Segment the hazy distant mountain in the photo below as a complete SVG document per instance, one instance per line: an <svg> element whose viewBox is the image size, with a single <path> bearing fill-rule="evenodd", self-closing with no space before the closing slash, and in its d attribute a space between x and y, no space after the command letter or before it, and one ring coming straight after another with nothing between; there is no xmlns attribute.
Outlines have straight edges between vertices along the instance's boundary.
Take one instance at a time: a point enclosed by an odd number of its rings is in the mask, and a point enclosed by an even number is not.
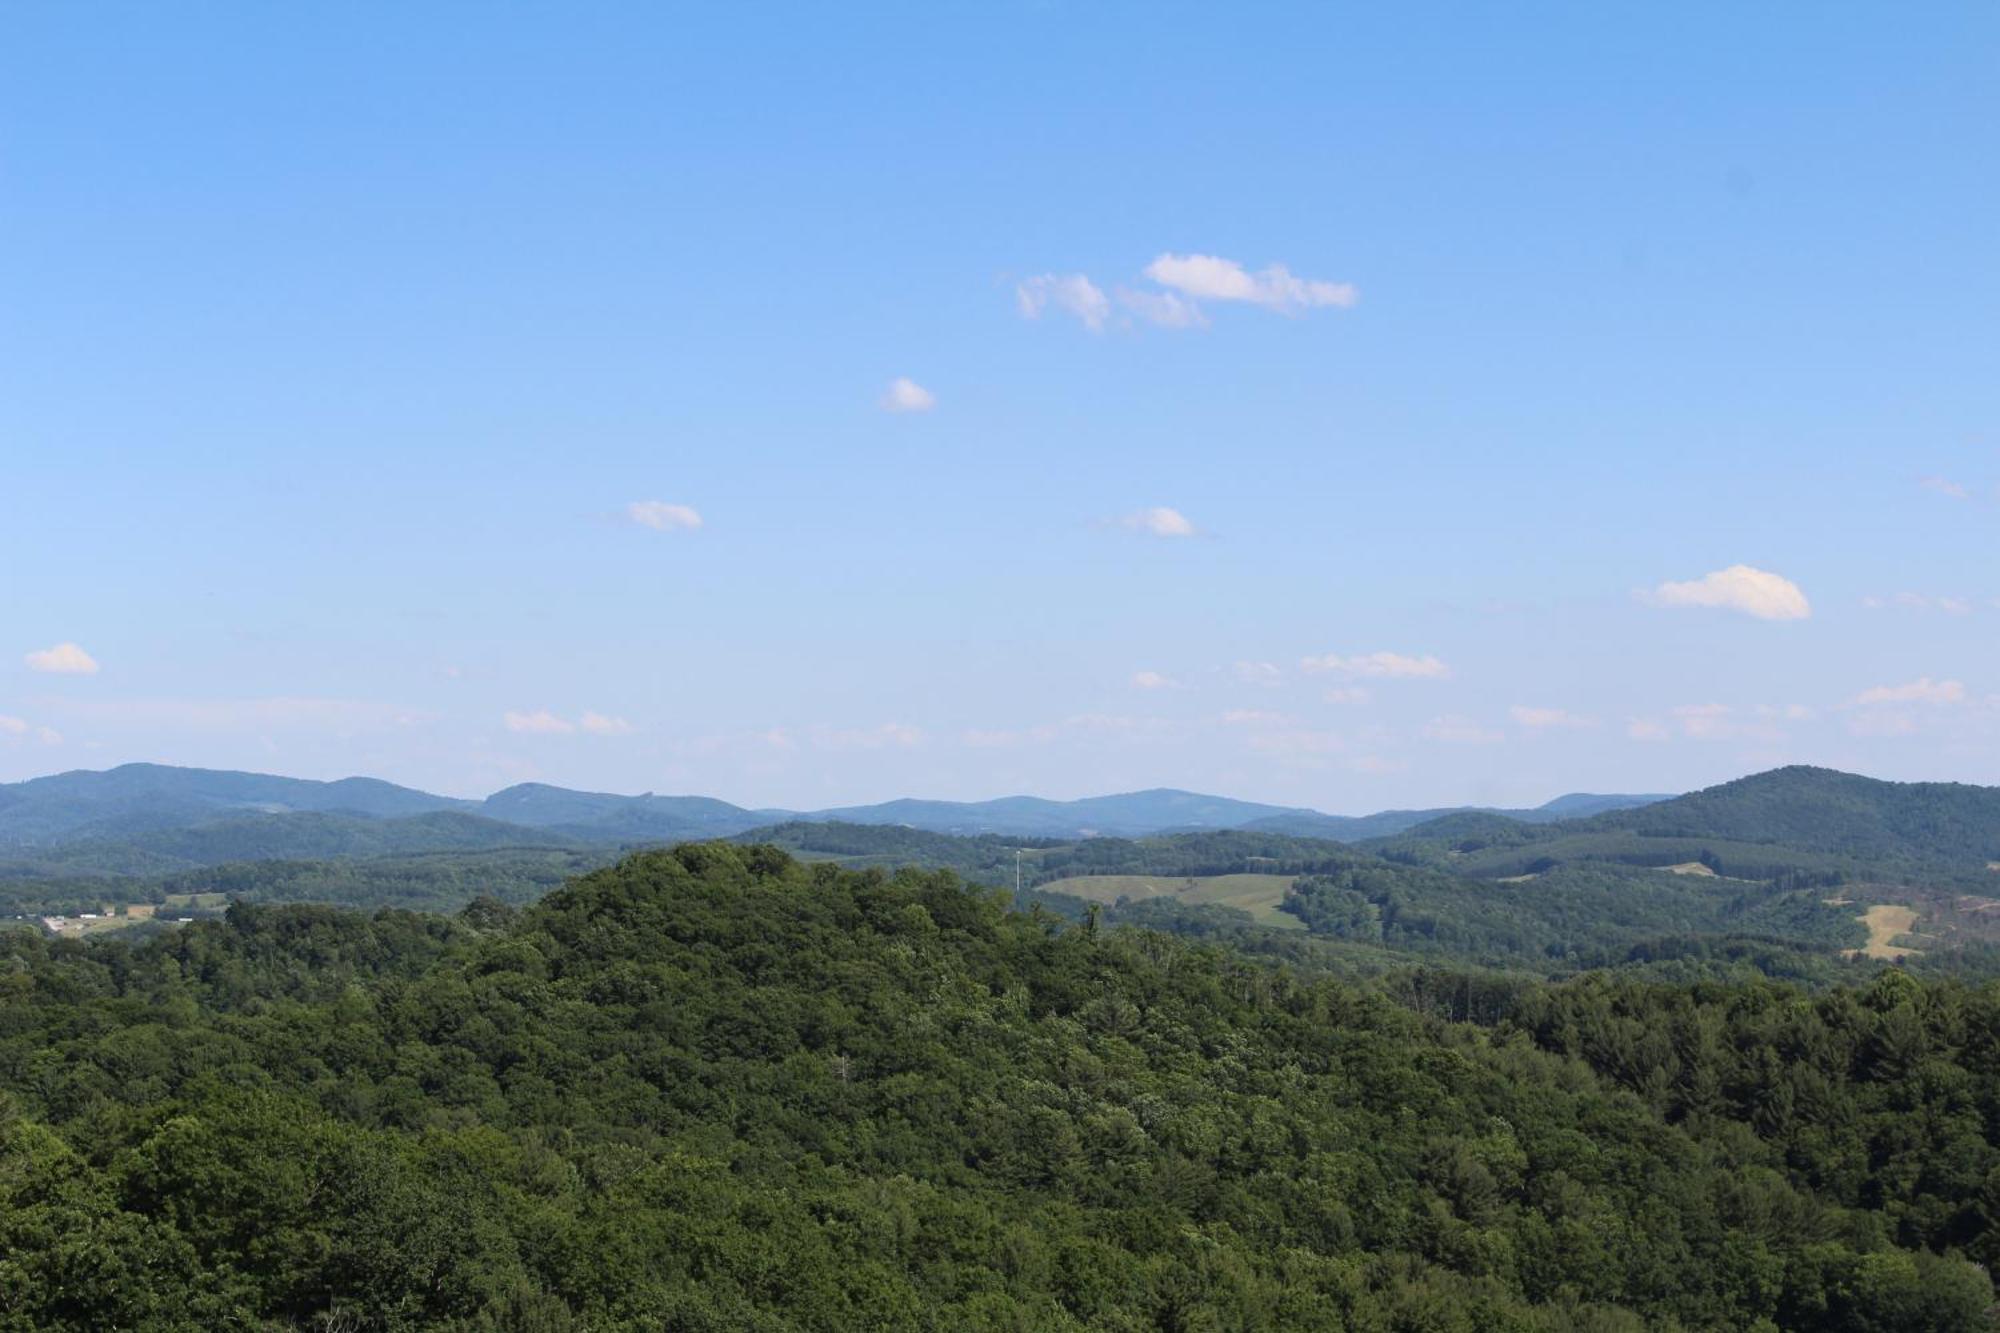
<svg viewBox="0 0 2000 1333"><path fill-rule="evenodd" d="M873 805L822 810L801 817L810 820L873 824L901 824L929 831L958 834L1009 833L1036 836L1130 836L1164 831L1241 827L1266 817L1310 815L1314 812L1169 789L1152 790L1067 801L1021 796L969 803L907 799Z"/></svg>
<svg viewBox="0 0 2000 1333"><path fill-rule="evenodd" d="M382 819L326 812L234 815L188 827L145 830L106 837L84 837L39 850L36 863L48 870L98 874L148 875L241 861L367 858L447 851L481 851L522 846L576 847L577 841L549 830L531 830L457 811L435 811L419 815Z"/></svg>
<svg viewBox="0 0 2000 1333"><path fill-rule="evenodd" d="M627 839L727 836L761 824L779 822L792 817L792 812L772 809L752 811L714 798L692 796L620 795L577 791L529 782L496 792L479 805L480 812L491 818L531 827L568 829L584 836L597 835Z"/></svg>
<svg viewBox="0 0 2000 1333"><path fill-rule="evenodd" d="M1497 816L1529 824L1545 824L1601 812L1640 807L1670 798L1660 795L1605 795L1577 793L1560 796L1532 810L1482 807L1451 807L1423 810L1392 810L1364 816L1333 816L1311 811L1296 811L1249 822L1245 828L1349 842L1392 836L1448 816L1467 814Z"/></svg>
<svg viewBox="0 0 2000 1333"><path fill-rule="evenodd" d="M326 782L241 772L198 769L149 764L130 764L104 771L79 770L0 786L0 843L34 844L94 835L109 835L188 826L237 813L338 812L373 818L393 818L440 811L477 809L478 803L441 797L371 778L351 778Z"/></svg>
<svg viewBox="0 0 2000 1333"><path fill-rule="evenodd" d="M738 835L746 830L791 821L905 826L934 833L1032 838L1140 837L1163 832L1236 829L1350 841L1399 832L1437 815L1439 811L1397 811L1351 818L1166 788L1066 801L1019 796L973 803L909 799L811 812L747 808L702 796L618 795L527 782L476 801L443 797L369 778L324 782L252 773L133 764L101 772L79 771L0 786L0 861L78 871L131 873L232 860L341 857L514 846L617 846ZM1655 798L1570 795L1533 811L1505 812L1521 820L1553 819L1561 812L1614 808Z"/></svg>
<svg viewBox="0 0 2000 1333"><path fill-rule="evenodd" d="M1555 798L1532 810L1502 812L1531 823L1553 822L1558 820L1582 818L1610 811L1637 808L1675 799L1672 794L1657 794L1637 795L1572 793Z"/></svg>

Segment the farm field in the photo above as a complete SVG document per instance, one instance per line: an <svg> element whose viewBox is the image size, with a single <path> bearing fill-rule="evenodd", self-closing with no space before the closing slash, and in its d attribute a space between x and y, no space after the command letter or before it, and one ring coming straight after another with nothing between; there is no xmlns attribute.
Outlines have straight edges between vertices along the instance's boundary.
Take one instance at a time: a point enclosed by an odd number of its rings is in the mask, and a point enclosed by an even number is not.
<svg viewBox="0 0 2000 1333"><path fill-rule="evenodd" d="M1109 905L1124 899L1138 901L1158 897L1173 897L1188 904L1225 906L1247 911L1258 925L1282 929L1304 929L1303 923L1280 907L1294 877L1287 875L1243 873L1201 877L1118 875L1077 876L1043 883L1037 888Z"/></svg>

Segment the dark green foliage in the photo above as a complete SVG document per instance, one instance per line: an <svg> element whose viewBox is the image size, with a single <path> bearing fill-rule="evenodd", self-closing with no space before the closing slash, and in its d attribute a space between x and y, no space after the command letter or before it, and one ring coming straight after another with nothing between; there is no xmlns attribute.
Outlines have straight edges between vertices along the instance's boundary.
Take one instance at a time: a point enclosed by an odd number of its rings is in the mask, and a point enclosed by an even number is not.
<svg viewBox="0 0 2000 1333"><path fill-rule="evenodd" d="M519 911L485 899L455 918L248 906L139 946L0 937L0 1330L130 1328L1441 1330L1987 1329L1987 1214L2000 1200L1991 1126L2000 1097L2000 996L1899 976L1813 1000L1771 985L1682 988L1405 972L1371 992L1148 931L1067 929L940 875L801 864L772 848L701 844L631 857Z"/></svg>
<svg viewBox="0 0 2000 1333"><path fill-rule="evenodd" d="M436 853L346 861L261 861L222 865L165 877L150 896L222 892L231 898L265 903L316 902L368 909L386 906L428 911L453 912L481 895L518 905L534 901L576 875L605 864L611 857L603 852L526 848L466 853Z"/></svg>
<svg viewBox="0 0 2000 1333"><path fill-rule="evenodd" d="M102 838L82 838L36 853L34 865L44 872L143 875L244 860L349 858L534 846L567 848L574 841L554 832L534 831L467 813L444 811L390 819L315 812L238 815L196 825Z"/></svg>
<svg viewBox="0 0 2000 1333"><path fill-rule="evenodd" d="M1647 807L1604 815L1583 823L1591 827L1624 829L1650 837L1714 838L1749 843L1771 843L1873 862L1982 863L2000 858L2000 789L1949 783L1891 783L1820 768L1790 767L1749 777Z"/></svg>
<svg viewBox="0 0 2000 1333"><path fill-rule="evenodd" d="M1813 889L1788 890L1604 864L1563 866L1520 882L1476 881L1420 867L1360 859L1343 869L1299 877L1284 905L1318 935L1383 944L1402 952L1546 970L1618 962L1647 941L1751 934L1827 951L1864 942L1865 934L1850 912L1826 905Z"/></svg>

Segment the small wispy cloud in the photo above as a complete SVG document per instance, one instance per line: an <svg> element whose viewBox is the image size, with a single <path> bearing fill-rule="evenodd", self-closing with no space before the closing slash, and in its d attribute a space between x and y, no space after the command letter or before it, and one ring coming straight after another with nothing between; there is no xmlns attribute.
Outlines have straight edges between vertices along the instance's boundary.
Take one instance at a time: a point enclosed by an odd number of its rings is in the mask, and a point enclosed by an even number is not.
<svg viewBox="0 0 2000 1333"><path fill-rule="evenodd" d="M1176 508L1155 506L1122 516L1113 522L1115 527L1157 538L1190 538L1201 534L1195 524Z"/></svg>
<svg viewBox="0 0 2000 1333"><path fill-rule="evenodd" d="M1504 733L1460 715L1443 715L1434 718L1422 728L1422 734L1428 739L1450 744L1491 744L1505 740Z"/></svg>
<svg viewBox="0 0 2000 1333"><path fill-rule="evenodd" d="M1280 684L1283 679L1281 668L1267 661L1239 660L1232 665L1232 672L1238 680L1246 684L1268 687Z"/></svg>
<svg viewBox="0 0 2000 1333"><path fill-rule="evenodd" d="M550 736L571 735L580 731L593 736L607 737L631 734L634 728L625 718L586 709L575 721L546 709L506 711L501 719L506 729L517 734Z"/></svg>
<svg viewBox="0 0 2000 1333"><path fill-rule="evenodd" d="M1810 603L1797 584L1780 575L1739 563L1690 581L1665 582L1644 596L1656 604L1671 607L1695 607L1728 609L1763 620L1803 620L1811 615Z"/></svg>
<svg viewBox="0 0 2000 1333"><path fill-rule="evenodd" d="M1779 722L1810 720L1811 710L1796 706L1761 706L1750 709L1740 709L1720 703L1685 704L1668 710L1666 718L1634 718L1627 724L1627 735L1635 740L1660 741L1676 736L1699 741L1748 740L1775 742L1786 739Z"/></svg>
<svg viewBox="0 0 2000 1333"><path fill-rule="evenodd" d="M1141 670L1133 673L1129 681L1133 687L1144 690L1160 690L1178 688L1178 682L1164 673L1151 670Z"/></svg>
<svg viewBox="0 0 2000 1333"><path fill-rule="evenodd" d="M1962 500L1970 498L1971 493L1968 487L1956 481L1940 476L1927 476L1919 479L1918 485L1922 488L1953 499Z"/></svg>
<svg viewBox="0 0 2000 1333"><path fill-rule="evenodd" d="M24 663L30 669L37 672L51 674L86 675L98 674L100 668L99 663L75 642L63 642L46 649L32 651L24 655Z"/></svg>
<svg viewBox="0 0 2000 1333"><path fill-rule="evenodd" d="M1673 717L1684 734L1699 739L1720 739L1733 735L1736 725L1733 718L1734 710L1724 704L1713 703L1696 705L1682 705L1672 710Z"/></svg>
<svg viewBox="0 0 2000 1333"><path fill-rule="evenodd" d="M1276 711L1255 709L1230 709L1221 714L1220 721L1226 726L1271 726L1287 724L1291 720L1287 715Z"/></svg>
<svg viewBox="0 0 2000 1333"><path fill-rule="evenodd" d="M880 409L892 413L921 413L930 411L937 405L934 394L910 378L898 377L892 381L879 400Z"/></svg>
<svg viewBox="0 0 2000 1333"><path fill-rule="evenodd" d="M703 517L693 508L684 504L670 503L657 500L645 500L631 503L626 507L626 516L634 524L658 531L695 531L704 526Z"/></svg>
<svg viewBox="0 0 2000 1333"><path fill-rule="evenodd" d="M1015 285L1016 306L1023 318L1038 319L1050 308L1070 314L1092 332L1102 332L1111 322L1117 309L1126 313L1118 322L1125 328L1137 322L1178 330L1206 328L1210 322L1201 302L1245 304L1292 316L1316 308L1352 308L1360 297L1354 284L1299 277L1281 262L1253 271L1235 260L1209 254L1168 252L1157 255L1142 271L1155 287L1117 286L1115 300L1085 273L1043 273L1022 280Z"/></svg>
<svg viewBox="0 0 2000 1333"><path fill-rule="evenodd" d="M1579 715L1562 708L1515 705L1509 709L1510 716L1517 725L1530 730L1565 729L1586 729L1598 725L1594 718Z"/></svg>
<svg viewBox="0 0 2000 1333"><path fill-rule="evenodd" d="M25 741L31 736L45 745L60 745L63 740L62 734L47 726L37 726L22 718L0 714L0 739L12 744Z"/></svg>
<svg viewBox="0 0 2000 1333"><path fill-rule="evenodd" d="M1090 332L1101 332L1111 316L1111 299L1086 276L1080 273L1066 274L1045 273L1025 279L1016 285L1016 302L1019 313L1026 319L1039 319L1045 310L1052 308L1075 316Z"/></svg>
<svg viewBox="0 0 2000 1333"><path fill-rule="evenodd" d="M1162 328L1181 329L1206 327L1209 321L1199 306L1173 291L1159 292L1120 288L1117 294L1119 304L1145 322Z"/></svg>
<svg viewBox="0 0 2000 1333"><path fill-rule="evenodd" d="M1279 759L1295 761L1312 761L1324 756L1342 752L1349 748L1346 739L1338 733L1326 730L1304 729L1256 730L1247 739L1247 745L1253 751Z"/></svg>
<svg viewBox="0 0 2000 1333"><path fill-rule="evenodd" d="M1351 308L1358 300L1358 291L1352 284L1298 278L1283 264L1274 264L1253 273L1236 261L1212 255L1162 253L1147 266L1144 274L1155 282L1197 300L1248 303L1279 312L1292 313L1315 307Z"/></svg>
<svg viewBox="0 0 2000 1333"><path fill-rule="evenodd" d="M1862 605L1868 610L1898 609L1935 612L1955 616L1970 615L1975 608L1972 601L1965 597L1903 591L1890 596L1871 595L1862 597Z"/></svg>
<svg viewBox="0 0 2000 1333"><path fill-rule="evenodd" d="M1334 687L1324 692L1323 699L1328 703L1351 706L1365 704L1372 698L1369 688L1357 686Z"/></svg>
<svg viewBox="0 0 2000 1333"><path fill-rule="evenodd" d="M518 734L537 735L564 735L573 733L576 729L573 723L546 710L529 711L508 711L503 714L503 723L507 730Z"/></svg>
<svg viewBox="0 0 2000 1333"><path fill-rule="evenodd" d="M1905 704L1952 705L1964 703L1968 695L1964 684L1957 680L1936 680L1926 676L1901 684L1874 687L1861 692L1848 701L1847 707L1866 707Z"/></svg>
<svg viewBox="0 0 2000 1333"><path fill-rule="evenodd" d="M889 748L911 748L923 743L925 735L918 727L904 723L888 722L871 728L842 728L822 727L813 729L809 737L816 748L833 751L856 750L877 750Z"/></svg>
<svg viewBox="0 0 2000 1333"><path fill-rule="evenodd" d="M1776 705L1767 704L1741 708L1716 702L1676 706L1663 717L1634 717L1627 722L1626 736L1639 741L1665 741L1678 737L1699 741L1747 740L1774 745L1787 739L1783 724L1811 722L1816 716L1814 709L1798 704Z"/></svg>
<svg viewBox="0 0 2000 1333"><path fill-rule="evenodd" d="M1389 679L1445 679L1451 675L1449 667L1434 655L1411 655L1382 651L1348 656L1332 653L1302 658L1300 666L1307 673L1333 673L1354 677Z"/></svg>

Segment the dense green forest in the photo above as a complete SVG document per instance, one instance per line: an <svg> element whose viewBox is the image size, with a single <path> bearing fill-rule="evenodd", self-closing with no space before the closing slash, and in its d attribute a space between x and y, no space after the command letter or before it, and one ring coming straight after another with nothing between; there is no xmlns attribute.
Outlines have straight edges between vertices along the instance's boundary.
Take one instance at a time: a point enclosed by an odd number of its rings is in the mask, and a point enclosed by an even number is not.
<svg viewBox="0 0 2000 1333"><path fill-rule="evenodd" d="M804 864L773 848L700 844L630 857L519 909L483 899L455 916L253 905L137 944L0 936L0 1328L1355 1329L1384 1330L1987 1329L2000 1194L2000 990L1887 974L1813 994L1765 981L1676 985L1592 974L1559 983L1425 967L1362 986L1156 932L1064 923L943 875Z"/></svg>

